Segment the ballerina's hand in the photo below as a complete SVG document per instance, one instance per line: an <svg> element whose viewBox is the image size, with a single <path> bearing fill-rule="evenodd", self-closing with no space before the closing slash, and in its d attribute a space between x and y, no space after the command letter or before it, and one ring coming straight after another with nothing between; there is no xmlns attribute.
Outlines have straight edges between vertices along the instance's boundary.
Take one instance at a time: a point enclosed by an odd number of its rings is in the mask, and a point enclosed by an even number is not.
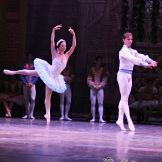
<svg viewBox="0 0 162 162"><path fill-rule="evenodd" d="M67 30L73 35L75 35L75 32L74 31L71 27Z"/></svg>
<svg viewBox="0 0 162 162"><path fill-rule="evenodd" d="M57 25L53 28L56 32L56 30L60 30L62 28L62 24L58 25Z"/></svg>

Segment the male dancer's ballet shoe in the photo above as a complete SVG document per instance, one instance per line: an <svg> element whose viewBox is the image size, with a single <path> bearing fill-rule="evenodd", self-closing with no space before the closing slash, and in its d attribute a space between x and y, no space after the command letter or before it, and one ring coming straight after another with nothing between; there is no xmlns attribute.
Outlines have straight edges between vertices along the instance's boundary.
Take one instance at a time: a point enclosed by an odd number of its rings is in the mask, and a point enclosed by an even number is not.
<svg viewBox="0 0 162 162"><path fill-rule="evenodd" d="M91 122L95 122L95 118L93 118L89 121Z"/></svg>
<svg viewBox="0 0 162 162"><path fill-rule="evenodd" d="M3 73L7 75L14 75L16 73L10 70L3 70Z"/></svg>
<svg viewBox="0 0 162 162"><path fill-rule="evenodd" d="M34 116L30 116L29 119L35 119L35 117Z"/></svg>
<svg viewBox="0 0 162 162"><path fill-rule="evenodd" d="M124 129L124 124L118 121L116 121L116 123L120 128L122 131L126 131L125 127Z"/></svg>
<svg viewBox="0 0 162 162"><path fill-rule="evenodd" d="M71 121L73 120L67 116L66 115L64 119L66 120Z"/></svg>
<svg viewBox="0 0 162 162"><path fill-rule="evenodd" d="M47 124L50 123L50 115L49 114L45 114L44 117L46 118Z"/></svg>
<svg viewBox="0 0 162 162"><path fill-rule="evenodd" d="M127 124L129 125L128 126L131 131L135 131L135 128L132 122Z"/></svg>
<svg viewBox="0 0 162 162"><path fill-rule="evenodd" d="M60 121L64 120L64 116L63 116L59 118Z"/></svg>
<svg viewBox="0 0 162 162"><path fill-rule="evenodd" d="M23 119L27 119L29 117L26 115L21 118Z"/></svg>
<svg viewBox="0 0 162 162"><path fill-rule="evenodd" d="M106 121L105 122L102 118L101 120L100 118L99 123L105 123Z"/></svg>

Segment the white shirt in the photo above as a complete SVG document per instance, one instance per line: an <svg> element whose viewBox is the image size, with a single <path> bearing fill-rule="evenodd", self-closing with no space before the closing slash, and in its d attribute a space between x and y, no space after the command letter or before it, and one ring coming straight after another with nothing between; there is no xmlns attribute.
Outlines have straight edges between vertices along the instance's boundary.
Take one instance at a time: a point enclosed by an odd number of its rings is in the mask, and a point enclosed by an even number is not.
<svg viewBox="0 0 162 162"><path fill-rule="evenodd" d="M138 54L140 53L136 52L138 51L131 48L129 48L125 45L124 44L122 48L119 52L119 61L120 61L119 65L119 69L129 70L133 70L134 65L142 66L147 67L153 60L148 57L148 55Z"/></svg>

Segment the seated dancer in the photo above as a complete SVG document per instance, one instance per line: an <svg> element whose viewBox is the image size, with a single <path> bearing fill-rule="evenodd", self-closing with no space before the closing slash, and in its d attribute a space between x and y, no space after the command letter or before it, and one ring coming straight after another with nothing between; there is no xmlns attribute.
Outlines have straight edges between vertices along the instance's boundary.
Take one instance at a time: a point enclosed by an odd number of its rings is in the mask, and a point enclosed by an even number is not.
<svg viewBox="0 0 162 162"><path fill-rule="evenodd" d="M28 70L26 69L14 71L8 70L4 70L3 72L7 75L15 75L17 74L24 75L39 76L44 83L46 84L45 99L45 103L46 113L44 116L46 119L48 124L50 121L50 115L51 103L51 99L52 91L54 91L58 93L63 93L66 89L66 87L64 79L62 75L60 75L61 73L65 68L68 60L71 55L76 47L76 36L74 30L71 28L68 29L68 30L72 35L73 36L72 45L70 49L66 52L66 41L62 39L60 39L56 44L56 48L55 45L55 31L60 30L62 27L62 25L58 25L53 28L51 36L51 47L52 61L52 65L51 65L44 60L37 58L34 60L34 64L35 70Z"/></svg>
<svg viewBox="0 0 162 162"><path fill-rule="evenodd" d="M18 78L12 77L10 79L4 80L5 81L1 82L1 86L2 86L0 90L0 103L2 102L3 105L6 111L5 117L9 117L8 118L12 117L12 110L15 105L18 106L24 106L24 102L22 93L21 89L22 91L22 84L16 79Z"/></svg>
<svg viewBox="0 0 162 162"><path fill-rule="evenodd" d="M132 73L134 65L142 66L143 67L148 68L152 68L157 66L157 62L151 59L146 55L146 56L137 52L137 51L131 48L132 43L133 41L133 37L132 33L126 32L123 36L123 44L124 44L122 48L119 52L119 70L117 74L117 79L121 96L121 97L118 108L119 112L118 113L118 119L116 122L116 123L120 128L122 130L126 130L124 126L123 117L124 119L124 113L126 117L128 122L128 126L131 131L134 131L135 129L133 122L130 116L130 113L128 103L128 99L131 91L132 85Z"/></svg>

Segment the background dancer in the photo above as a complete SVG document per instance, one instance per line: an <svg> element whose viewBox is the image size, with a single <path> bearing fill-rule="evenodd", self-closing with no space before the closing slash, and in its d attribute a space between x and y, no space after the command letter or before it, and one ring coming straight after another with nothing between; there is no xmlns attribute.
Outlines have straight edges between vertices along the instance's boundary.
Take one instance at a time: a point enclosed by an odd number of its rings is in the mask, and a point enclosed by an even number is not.
<svg viewBox="0 0 162 162"><path fill-rule="evenodd" d="M94 122L95 122L96 108L96 98L98 102L99 122L100 122L104 123L105 121L103 119L103 111L104 93L104 88L107 82L107 73L106 69L103 65L102 58L101 56L97 56L95 59L95 64L89 71L89 73L87 79L87 83L90 88L90 93L91 109L92 119L89 121Z"/></svg>
<svg viewBox="0 0 162 162"><path fill-rule="evenodd" d="M64 70L61 74L64 76L64 81L65 79L67 90L66 88L65 92L60 94L60 111L61 115L60 120L66 120L70 121L73 119L69 118L69 113L71 104L72 94L71 88L71 84L73 80L74 76L72 71L72 67L68 64Z"/></svg>
<svg viewBox="0 0 162 162"><path fill-rule="evenodd" d="M35 105L36 91L36 87L35 85L38 79L38 77L25 75L20 75L20 79L23 84L23 91L25 106L26 111L25 116L21 117L24 119L34 119L35 117L33 116ZM29 54L25 57L27 57L26 60L25 64L23 65L23 69L33 70L34 68L34 66L32 62L32 56L33 55Z"/></svg>

